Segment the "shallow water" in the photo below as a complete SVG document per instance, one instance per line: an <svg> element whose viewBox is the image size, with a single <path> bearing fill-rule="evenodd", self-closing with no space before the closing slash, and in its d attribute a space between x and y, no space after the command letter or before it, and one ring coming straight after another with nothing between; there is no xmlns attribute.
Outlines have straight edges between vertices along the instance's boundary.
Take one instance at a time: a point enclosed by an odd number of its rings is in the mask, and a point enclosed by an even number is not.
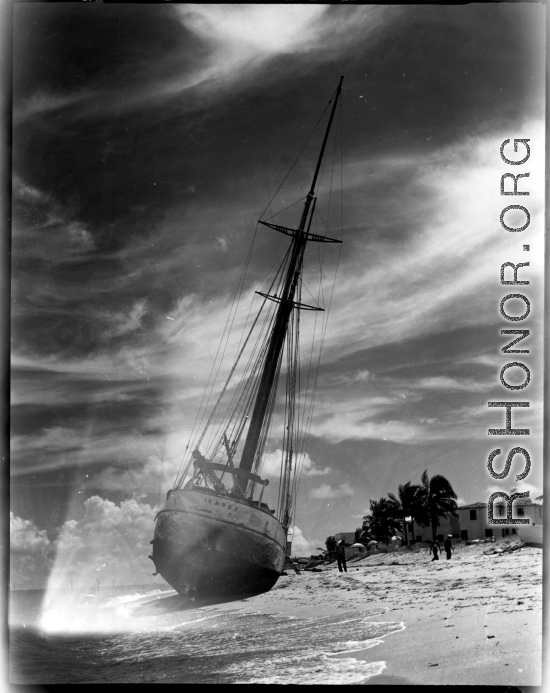
<svg viewBox="0 0 550 693"><path fill-rule="evenodd" d="M377 645L386 635L404 628L400 622L376 622L383 611L368 610L324 616L303 618L257 613L257 599L253 606L248 600L196 608L171 590L119 588L116 592L77 594L59 590L45 598L44 591L17 592L10 594L10 682L28 684L133 682L198 683L299 683L350 684L359 683L382 672L386 664L377 660L375 648L370 662L356 660L353 653Z"/></svg>

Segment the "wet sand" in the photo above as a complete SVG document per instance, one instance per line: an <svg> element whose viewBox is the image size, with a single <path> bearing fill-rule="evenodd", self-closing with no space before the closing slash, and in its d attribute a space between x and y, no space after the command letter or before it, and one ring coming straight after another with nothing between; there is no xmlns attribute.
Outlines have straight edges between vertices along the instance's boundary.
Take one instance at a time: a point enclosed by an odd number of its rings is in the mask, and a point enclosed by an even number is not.
<svg viewBox="0 0 550 693"><path fill-rule="evenodd" d="M432 561L428 552L401 551L396 553L374 555L356 562L348 562L348 573L339 573L335 565L322 566L322 572L303 571L299 576L290 570L269 593L245 601L256 612L286 614L302 618L338 612L384 610L384 614L371 618L377 622L402 622L405 628L388 636L374 647L340 655L370 662L384 661L386 665L382 673L364 682L368 685L465 684L519 686L541 685L542 665L542 548L524 547L511 551L505 550L520 546L518 541L457 547L451 560Z"/></svg>

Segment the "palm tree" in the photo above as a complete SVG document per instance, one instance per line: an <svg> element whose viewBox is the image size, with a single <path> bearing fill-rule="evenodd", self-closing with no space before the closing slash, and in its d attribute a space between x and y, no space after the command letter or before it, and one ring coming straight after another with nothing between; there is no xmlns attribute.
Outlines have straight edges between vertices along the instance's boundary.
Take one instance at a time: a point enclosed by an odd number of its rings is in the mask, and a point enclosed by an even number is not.
<svg viewBox="0 0 550 693"><path fill-rule="evenodd" d="M421 477L422 489L424 500L423 504L427 518L432 527L432 538L435 543L436 539L436 531L439 524L438 518L451 516L456 517L458 513L456 500L457 496L452 487L451 483L442 475L435 475L429 479L426 469ZM427 522L424 521L420 523L427 527Z"/></svg>
<svg viewBox="0 0 550 693"><path fill-rule="evenodd" d="M402 519L404 534L405 545L409 544L406 518L410 516L413 521L422 519L423 491L423 487L418 485L414 485L407 481L404 485L399 485L397 497L392 492L387 495L394 506L398 515Z"/></svg>
<svg viewBox="0 0 550 693"><path fill-rule="evenodd" d="M397 516L395 505L390 499L382 497L379 501L370 500L370 515L366 516L369 528L369 532L379 540L383 540L389 545L390 538L400 527L401 523Z"/></svg>

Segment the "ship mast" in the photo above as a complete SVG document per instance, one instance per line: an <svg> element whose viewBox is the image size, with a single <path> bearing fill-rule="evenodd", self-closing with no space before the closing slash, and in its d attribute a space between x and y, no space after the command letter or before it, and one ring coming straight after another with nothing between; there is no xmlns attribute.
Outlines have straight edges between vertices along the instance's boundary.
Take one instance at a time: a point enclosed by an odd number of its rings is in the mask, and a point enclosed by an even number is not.
<svg viewBox="0 0 550 693"><path fill-rule="evenodd" d="M254 464L259 442L273 391L276 386L276 376L291 314L295 306L294 298L303 264L304 253L309 234L305 230L314 198L316 184L342 86L343 77L341 77L336 93L332 109L309 192L307 196L298 229L292 230L293 237L289 262L281 294L276 299L279 304L273 326L258 389L258 393L253 410L250 423L239 466L243 470L250 472ZM292 231L287 228L285 232Z"/></svg>

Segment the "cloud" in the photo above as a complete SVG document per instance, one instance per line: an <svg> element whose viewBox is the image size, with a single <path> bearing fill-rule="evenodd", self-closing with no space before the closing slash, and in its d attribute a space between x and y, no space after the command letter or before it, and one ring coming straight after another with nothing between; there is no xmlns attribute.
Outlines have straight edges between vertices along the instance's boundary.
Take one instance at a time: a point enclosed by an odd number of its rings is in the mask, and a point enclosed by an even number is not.
<svg viewBox="0 0 550 693"><path fill-rule="evenodd" d="M495 384L492 382L482 382L465 378L461 379L444 376L436 376L419 379L410 383L411 388L446 390L461 390L469 392L486 392Z"/></svg>
<svg viewBox="0 0 550 693"><path fill-rule="evenodd" d="M16 122L59 109L71 109L73 117L90 118L112 111L114 101L118 113L139 110L158 105L183 93L189 95L182 107L185 111L198 110L221 99L229 88L233 91L255 79L261 79L265 85L270 79L278 79L278 72L261 71L267 61L286 55L307 55L313 65L333 60L351 50L355 42L369 40L369 46L374 49L378 30L387 20L388 9L369 7L332 7L325 5L186 4L170 6L163 18L169 15L183 27L180 36L166 55L151 57L148 71L143 69L142 80L138 85L123 71L119 73L116 89L102 83L86 82L81 89L63 93L41 89L17 102L14 112ZM189 46L193 46L194 60L188 59ZM306 66L302 61L300 69L302 73ZM287 79L291 76L287 67Z"/></svg>
<svg viewBox="0 0 550 693"><path fill-rule="evenodd" d="M495 361L494 356L486 354L470 357L457 361L460 365L465 364L477 364L487 366L493 368L495 367Z"/></svg>
<svg viewBox="0 0 550 693"><path fill-rule="evenodd" d="M426 431L422 426L410 421L381 418L387 409L399 408L404 401L392 397L382 396L367 397L359 395L347 397L345 392L340 395L338 402L331 400L318 400L311 428L311 435L317 436L334 443L349 439L361 440L370 439L390 440L402 443L414 442L421 436L425 435Z"/></svg>
<svg viewBox="0 0 550 693"><path fill-rule="evenodd" d="M330 467L318 468L308 453L299 456L297 461L295 461L295 466L297 467L298 473L305 477L310 477L324 475L328 474L332 471ZM282 450L279 449L271 453L265 455L262 469L262 473L267 476L272 478L274 477L278 478L280 474L282 455Z"/></svg>
<svg viewBox="0 0 550 693"><path fill-rule="evenodd" d="M124 623L125 610L120 611L116 603L110 604L110 613L101 613L94 604L90 610L87 591L108 588L112 586L152 585L154 566L148 557L154 529L155 514L159 509L132 499L117 504L95 495L84 502L84 516L79 520L70 520L64 523L57 539L55 560L48 578L48 587L42 610L41 629L52 632L104 632L136 628L134 623ZM157 578L159 587L166 585Z"/></svg>
<svg viewBox="0 0 550 693"><path fill-rule="evenodd" d="M54 547L47 535L47 530L39 529L33 521L20 518L10 511L10 583L15 584L18 589L24 588L29 589L42 587L45 583L53 565Z"/></svg>
<svg viewBox="0 0 550 693"><path fill-rule="evenodd" d="M12 192L13 200L25 202L32 204L50 204L53 202L52 197L22 179L15 171L12 177Z"/></svg>
<svg viewBox="0 0 550 693"><path fill-rule="evenodd" d="M76 422L73 428L58 426L45 429L42 435L20 435L12 437L11 454L12 458L11 471L12 477L34 473L42 473L54 469L69 469L78 470L78 487L74 488L75 493L84 494L88 488L96 490L107 488L110 482L113 490L125 491L130 495L158 492L172 482L178 467L184 445L181 431L176 431L171 435L161 429L150 435L144 435L135 430L136 422L131 426L122 421L112 421L110 431L106 430L108 424L100 421L96 424L85 422ZM101 472L85 476L85 472L99 465L104 467ZM137 422L138 426L154 425L154 419Z"/></svg>
<svg viewBox="0 0 550 693"><path fill-rule="evenodd" d="M62 527L56 542L57 550L55 564L50 577L49 587L66 587L70 579L83 586L94 585L97 578L103 585L112 584L113 578L117 584L151 583L151 574L154 570L152 562L147 558L154 529L154 518L158 509L132 499L123 501L118 505L97 495L89 498L84 502L84 516L79 520L69 520Z"/></svg>
<svg viewBox="0 0 550 693"><path fill-rule="evenodd" d="M366 228L360 217L363 209L360 205L348 213L348 227L353 230L344 234L344 244L351 249L344 253L336 285L324 353L326 358L340 357L358 350L448 329L488 323L498 317L498 281L500 264L516 255L517 242L513 234L504 235L499 223L501 200L494 192L495 151L498 158L499 144L507 136L504 131L489 135L464 137L434 151L420 165L416 156L388 156L368 163L377 169L378 184L391 185L391 178L409 171L398 205L391 209L374 209L368 216L379 219L380 227ZM344 171L348 196L356 194L364 196L364 177L365 161L358 161ZM531 284L541 280L543 270L542 259L531 253ZM532 196L530 207L533 226L543 217L542 199ZM524 124L540 144L544 141L541 122L536 121ZM366 268L361 272L346 272L347 262ZM539 155L532 163L540 176L543 164ZM390 236L398 232L401 243L392 245ZM496 291L494 301L488 300L492 288ZM403 224L409 231L397 231ZM475 198L470 197L475 188Z"/></svg>
<svg viewBox="0 0 550 693"><path fill-rule="evenodd" d="M14 109L14 117L17 122L21 122L30 117L56 110L86 102L95 93L88 89L82 89L77 93L60 95L42 90L37 91L26 98L22 99Z"/></svg>
<svg viewBox="0 0 550 693"><path fill-rule="evenodd" d="M508 481L506 488L504 485L490 484L487 488L483 498L488 499L490 495L496 492L504 492L511 496L512 489L515 489L513 493L522 493L527 492L529 493L529 497L516 500L515 504L522 502L536 502L537 497L543 494L542 486L538 486L528 482L517 482L513 476ZM501 501L505 499L500 498Z"/></svg>
<svg viewBox="0 0 550 693"><path fill-rule="evenodd" d="M113 326L106 329L105 336L109 338L128 334L137 331L143 327L143 319L147 312L147 302L144 298L135 301L129 311L124 313L117 313L102 311L97 313L97 317L106 323Z"/></svg>
<svg viewBox="0 0 550 693"><path fill-rule="evenodd" d="M330 441L377 439L405 443L446 438L453 428L455 436L464 432L449 417L439 417L439 424L431 411L417 420L402 408L408 399L423 397L423 392L481 392L485 384L470 377L434 375L394 382L394 390L367 363L347 375L341 360L373 347L397 342L405 334L410 338L446 329L451 315L454 329L487 318L487 311L494 310L498 302L485 301L480 313L475 305L467 312L467 287L489 282L497 263L482 243L494 243L498 229L474 231L480 211L456 203L469 183L466 170L471 164L473 181L479 181L480 201L491 195L485 179L489 166L489 141L485 138L470 138L432 155L431 165L420 171L407 159L392 164L412 168L416 182L430 192L435 205L428 217L422 242L410 238L403 251L394 249L389 259L374 245L375 265L367 257L374 249L368 243L361 247L352 242L356 262L368 268L349 282L344 267L339 306L333 305L322 360L323 368L336 363L346 383L369 386L370 396L347 389L327 397L321 392L316 405L312 434ZM14 349L14 363L47 369L52 373L51 397L63 397L55 383L54 373L74 373L85 379L98 372L106 379L164 379L160 385L166 409L179 408L183 418L193 416L219 343L220 325L224 324L230 305L225 295L219 302L197 293L180 296L170 313L171 321L146 298L134 299L126 309L99 310L82 304L78 314L88 316L93 334L129 339L102 345L109 351L88 350L84 358L59 352L44 356L30 355L27 350L44 346L41 339L34 348L27 342L24 352ZM245 292L226 351L228 358L220 373L228 373L227 365L236 351L239 329L244 325L253 292ZM110 391L122 399L134 396L142 385L121 383ZM411 209L420 212L426 196L411 196ZM463 209L467 219L454 220L450 210ZM14 389L14 396L30 401L32 394ZM38 189L28 189L31 199L46 198ZM370 287L375 286L376 302L368 299ZM533 266L534 276L541 272L535 260ZM400 402L395 398L398 384L401 388ZM424 422L429 420L433 423L428 433ZM468 419L471 406L462 408ZM49 398L44 387L41 397ZM214 396L222 385L216 384ZM504 238L505 252L509 239Z"/></svg>
<svg viewBox="0 0 550 693"><path fill-rule="evenodd" d="M372 373L371 373L366 369L364 369L355 374L354 379L359 382L365 382L370 379L372 378Z"/></svg>
<svg viewBox="0 0 550 693"><path fill-rule="evenodd" d="M301 529L295 526L293 531L292 542L292 555L297 557L314 555L318 554L318 548L323 546L324 542L320 540L308 540L304 535Z"/></svg>
<svg viewBox="0 0 550 693"><path fill-rule="evenodd" d="M168 484L175 478L180 462L179 460L164 460L154 455L150 455L143 465L138 461L132 467L124 468L109 466L104 468L97 474L91 475L86 484L89 489L101 490L105 492L122 491L128 495L138 499L149 493L164 493L167 489Z"/></svg>
<svg viewBox="0 0 550 693"><path fill-rule="evenodd" d="M34 522L16 516L10 510L10 546L12 553L18 553L41 554L50 548L51 543L47 536L46 530L39 530Z"/></svg>
<svg viewBox="0 0 550 693"><path fill-rule="evenodd" d="M334 488L327 484L323 484L319 487L312 489L309 493L309 497L315 499L342 498L354 495L354 492L351 486L347 483L341 483L338 487Z"/></svg>
<svg viewBox="0 0 550 693"><path fill-rule="evenodd" d="M80 260L96 248L91 231L84 222L74 217L73 212L53 196L31 185L15 173L13 185L14 223L12 229L12 235L16 260L19 264L24 259L26 264L31 260L42 260L51 269L71 261ZM32 289L32 282L27 287Z"/></svg>
<svg viewBox="0 0 550 693"><path fill-rule="evenodd" d="M349 52L355 42L368 40L373 48L376 41L376 31L386 21L387 11L383 8L364 7L342 8L323 5L243 5L190 4L175 6L176 11L184 26L196 34L211 50L207 63L202 67L201 81L215 79L218 91L229 83L246 80L269 60L278 56L306 54L313 65L335 59L339 55ZM272 77L264 70L263 76L264 82Z"/></svg>
<svg viewBox="0 0 550 693"><path fill-rule="evenodd" d="M275 5L268 6L248 5L214 5L203 5L176 6L177 13L185 26L200 36L203 40L216 46L217 57L230 63L229 67L234 67L257 57L283 53L308 51L315 40L319 29L315 22L328 10L326 6L293 5L286 8Z"/></svg>

